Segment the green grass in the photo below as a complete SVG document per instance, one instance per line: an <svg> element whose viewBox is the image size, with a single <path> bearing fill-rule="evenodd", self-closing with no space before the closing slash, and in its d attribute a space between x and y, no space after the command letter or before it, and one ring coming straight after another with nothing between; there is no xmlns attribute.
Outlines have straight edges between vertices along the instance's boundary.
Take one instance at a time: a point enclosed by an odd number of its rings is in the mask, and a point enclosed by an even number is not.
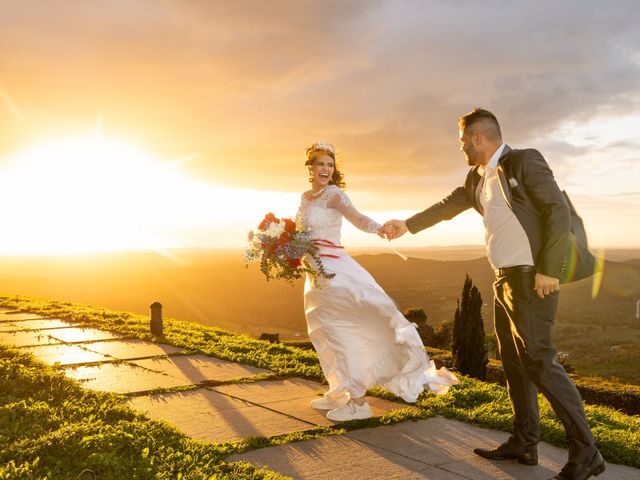
<svg viewBox="0 0 640 480"><path fill-rule="evenodd" d="M0 346L0 452L0 480L24 478L177 478L181 471L183 478L239 478L274 479L283 477L245 464L226 463L225 459L229 454L343 433L352 430L427 418L438 415L508 432L512 417L505 387L466 378L446 396L438 397L424 393L416 404L375 419L347 422L334 427L317 427L307 431L267 438L255 437L236 442L213 444L191 440L165 423L147 419L121 403L121 396L84 390L74 381L35 360L31 355ZM321 380L322 375L315 352L284 345L276 345L219 329L168 319L165 323L166 342L188 350L270 369L282 376L298 376ZM99 328L115 331L131 337L160 341L148 334L148 319L143 316L86 306L27 297L0 296L0 306L76 321ZM586 406L587 416L602 454L611 462L640 467L640 417L623 414L608 407ZM542 439L555 445L564 446L564 431L547 402L540 398ZM390 393L376 387L369 393L397 401Z"/></svg>
<svg viewBox="0 0 640 480"><path fill-rule="evenodd" d="M0 479L88 478L113 479L177 479L228 478L277 480L285 477L242 463L225 463L226 449L190 439L167 424L148 419L121 403L121 396L85 390L76 382L18 350L0 345L0 383L3 387L0 393Z"/></svg>

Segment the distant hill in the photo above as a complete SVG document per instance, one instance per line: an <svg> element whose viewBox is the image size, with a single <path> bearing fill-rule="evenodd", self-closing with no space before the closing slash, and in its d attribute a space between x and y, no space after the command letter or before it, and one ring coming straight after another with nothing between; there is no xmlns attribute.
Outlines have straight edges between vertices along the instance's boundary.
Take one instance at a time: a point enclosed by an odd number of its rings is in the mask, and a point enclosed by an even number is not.
<svg viewBox="0 0 640 480"><path fill-rule="evenodd" d="M306 326L303 312L302 281L292 287L282 282L265 282L255 265L245 268L240 252L178 251L167 257L156 253L128 253L94 256L69 256L40 259L20 258L0 259L0 292L25 294L104 306L109 308L147 314L150 302L158 300L165 305L165 315L256 335L265 332L279 332L282 338L306 338ZM576 363L586 369L595 366L605 370L590 373L610 374L621 371L626 380L632 381L633 370L640 372L640 320L635 318L635 304L640 298L640 265L638 259L624 262L606 261L602 284L597 296L592 300L592 279L563 286L556 330L557 343L561 349L573 352ZM377 280L402 309L410 307L424 308L432 325L452 318L465 276L469 273L481 292L485 303L483 313L487 329L492 330L492 272L485 257L465 260L445 261L412 257L406 262L393 254L363 254L355 257Z"/></svg>
<svg viewBox="0 0 640 480"><path fill-rule="evenodd" d="M411 258L406 262L392 255L363 255L356 258L366 269L370 271L391 296L402 306L419 306L430 312L433 322L451 318L465 273L470 275L482 294L486 304L491 304L492 295L493 274L486 258L463 261L449 261L445 262ZM606 261L601 286L596 297L592 299L593 282L592 278L562 286L560 310L558 316L559 323L584 324L600 324L604 321L611 325L631 324L635 322L635 303L640 297L640 266L635 261L621 262ZM484 315L486 320L491 320L490 308L485 308Z"/></svg>
<svg viewBox="0 0 640 480"><path fill-rule="evenodd" d="M4 258L0 263L0 290L9 293L19 293L71 300L144 313L153 300L164 302L167 315L252 333L268 329L288 335L305 335L306 330L302 306L302 281L292 287L282 282L266 282L253 264L246 270L240 253L219 253L212 251L176 252L173 257L152 253L126 253L95 256L65 256L45 258ZM355 259L363 265L402 308L413 307L425 308L432 324L451 319L466 274L470 275L482 293L486 305L483 313L489 327L491 320L491 310L493 274L485 257L452 261L412 258L405 262L393 253L355 255ZM591 299L592 279L563 286L559 322L575 324L601 324L606 317L609 324L634 323L635 303L640 297L640 259L624 262L606 262L602 286L596 299Z"/></svg>
<svg viewBox="0 0 640 480"><path fill-rule="evenodd" d="M404 247L400 248L401 252L409 257L443 261L455 261L470 260L486 256L486 247L482 245L458 245L456 246L447 246L423 248L417 248L413 247L409 248ZM379 254L389 254L392 250L387 246L386 248L374 248L365 249L353 248L349 249L352 256Z"/></svg>
<svg viewBox="0 0 640 480"><path fill-rule="evenodd" d="M596 249L593 251L597 252L598 256L603 256L609 260L614 261L623 262L631 260L636 260L640 261L640 249L635 249L628 248L624 249Z"/></svg>

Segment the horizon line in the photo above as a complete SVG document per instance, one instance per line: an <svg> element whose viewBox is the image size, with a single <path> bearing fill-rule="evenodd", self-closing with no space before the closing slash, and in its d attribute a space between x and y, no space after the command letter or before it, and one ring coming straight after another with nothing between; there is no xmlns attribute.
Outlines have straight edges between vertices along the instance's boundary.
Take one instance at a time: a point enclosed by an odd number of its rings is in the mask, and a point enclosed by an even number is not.
<svg viewBox="0 0 640 480"><path fill-rule="evenodd" d="M6 253L0 252L0 258L6 259L17 258L71 257L76 256L93 256L127 254L144 254L153 253L161 255L171 252L244 252L247 248L234 246L222 246L218 247L171 247L159 249L149 248L142 248L122 249L70 252L32 253ZM399 247L402 251L415 252L433 250L454 250L458 249L467 250L473 250L477 249L486 250L486 246L482 244L456 244L454 245L427 245L418 247L414 246L405 246ZM635 246L619 246L605 247L599 246L590 248L591 252L634 250L640 251L640 245ZM348 250L355 251L367 251L386 252L389 248L381 246L347 246Z"/></svg>

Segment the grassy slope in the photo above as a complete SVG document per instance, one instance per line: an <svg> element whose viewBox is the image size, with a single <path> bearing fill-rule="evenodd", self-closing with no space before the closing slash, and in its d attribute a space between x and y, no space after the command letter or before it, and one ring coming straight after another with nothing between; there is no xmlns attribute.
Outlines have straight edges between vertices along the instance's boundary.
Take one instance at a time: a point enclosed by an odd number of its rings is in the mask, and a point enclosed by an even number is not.
<svg viewBox="0 0 640 480"><path fill-rule="evenodd" d="M214 445L190 440L164 423L148 420L119 403L120 396L85 391L74 381L37 362L31 357L11 349L0 348L0 382L5 387L0 394L0 463L13 462L0 468L0 479L46 476L50 471L54 478L87 469L100 474L102 478L120 478L123 471L133 478L175 478L180 471L184 478L201 478L205 475L240 478L279 478L268 472L258 471L247 465L223 463L227 454L342 432L352 429L440 415L503 430L509 430L512 415L504 387L466 379L447 396L422 395L416 404L378 419L346 423L336 427L315 429L308 432L269 438L254 438L234 443ZM281 345L274 345L214 328L167 319L165 323L166 342L197 352L271 369L283 376L295 375L315 379L323 378L315 353ZM0 296L0 306L73 320L133 337L155 340L148 332L148 319L142 316L81 305L24 297ZM587 406L587 415L600 449L609 461L640 467L640 418L623 414L606 407ZM557 445L563 445L564 431L546 401L541 397L542 439ZM382 396L390 395L377 388L373 393Z"/></svg>

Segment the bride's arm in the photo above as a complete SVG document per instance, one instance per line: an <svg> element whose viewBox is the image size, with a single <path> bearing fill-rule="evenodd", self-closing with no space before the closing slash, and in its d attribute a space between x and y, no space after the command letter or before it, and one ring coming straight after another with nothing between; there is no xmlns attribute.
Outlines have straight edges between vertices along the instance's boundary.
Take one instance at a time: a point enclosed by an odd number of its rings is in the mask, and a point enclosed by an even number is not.
<svg viewBox="0 0 640 480"><path fill-rule="evenodd" d="M382 232L383 226L367 216L359 212L353 205L346 193L336 188L327 203L328 207L334 208L341 212L346 219L356 227L361 230L370 233L375 233L382 236Z"/></svg>

